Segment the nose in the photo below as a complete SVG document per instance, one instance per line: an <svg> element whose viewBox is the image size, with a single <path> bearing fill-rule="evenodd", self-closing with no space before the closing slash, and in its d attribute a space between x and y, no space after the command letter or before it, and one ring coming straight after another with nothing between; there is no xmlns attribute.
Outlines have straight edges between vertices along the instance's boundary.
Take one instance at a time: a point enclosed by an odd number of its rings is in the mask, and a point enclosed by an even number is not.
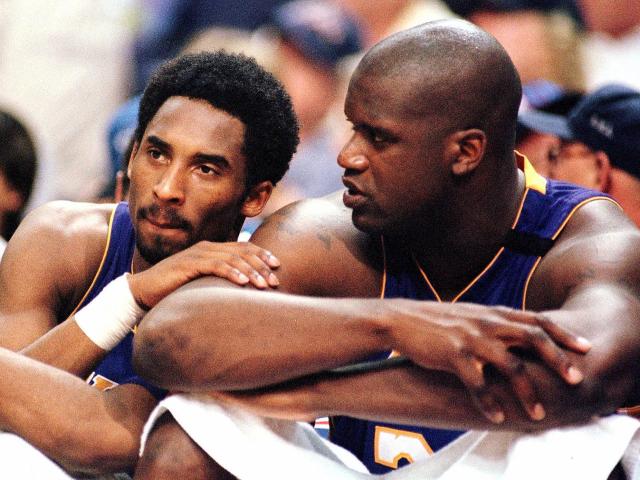
<svg viewBox="0 0 640 480"><path fill-rule="evenodd" d="M155 183L153 188L153 192L156 198L162 202L181 205L184 202L185 196L184 174L177 164L177 162L172 162L162 173L160 177Z"/></svg>
<svg viewBox="0 0 640 480"><path fill-rule="evenodd" d="M356 134L354 134L341 150L338 156L338 165L348 171L355 171L360 173L366 170L369 166L369 162L367 157L363 152L361 143L358 139Z"/></svg>

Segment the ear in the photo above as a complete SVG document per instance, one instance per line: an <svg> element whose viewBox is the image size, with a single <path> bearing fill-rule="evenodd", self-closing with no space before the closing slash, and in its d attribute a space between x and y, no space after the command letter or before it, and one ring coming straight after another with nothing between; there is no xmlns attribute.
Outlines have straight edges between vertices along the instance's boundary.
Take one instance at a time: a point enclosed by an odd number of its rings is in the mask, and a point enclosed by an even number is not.
<svg viewBox="0 0 640 480"><path fill-rule="evenodd" d="M240 212L244 217L255 217L261 213L270 197L274 187L270 181L263 181L252 187L247 194L243 202Z"/></svg>
<svg viewBox="0 0 640 480"><path fill-rule="evenodd" d="M483 157L485 152L487 139L484 131L477 129L468 129L454 132L445 139L445 160L451 167L451 172L456 176L461 176L466 175L476 169Z"/></svg>
<svg viewBox="0 0 640 480"><path fill-rule="evenodd" d="M608 192L610 184L611 170L611 164L608 156L605 152L601 151L597 151L595 154L596 162L596 174L597 190L604 192Z"/></svg>
<svg viewBox="0 0 640 480"><path fill-rule="evenodd" d="M116 172L115 184L114 195L114 203L119 203L124 200L125 195L124 190L124 173L121 169Z"/></svg>
<svg viewBox="0 0 640 480"><path fill-rule="evenodd" d="M135 141L131 149L131 152L129 157L129 161L127 165L127 178L131 178L132 161L137 153L139 148L139 144L138 141Z"/></svg>
<svg viewBox="0 0 640 480"><path fill-rule="evenodd" d="M22 194L13 188L10 188L4 191L4 197L2 201L4 207L7 212L18 213L23 206L25 202Z"/></svg>

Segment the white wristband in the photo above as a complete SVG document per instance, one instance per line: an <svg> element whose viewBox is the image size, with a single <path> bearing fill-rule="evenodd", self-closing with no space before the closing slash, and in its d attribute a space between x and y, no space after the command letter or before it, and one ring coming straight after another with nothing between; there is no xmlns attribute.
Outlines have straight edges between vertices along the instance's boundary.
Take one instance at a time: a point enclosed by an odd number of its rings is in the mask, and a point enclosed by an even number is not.
<svg viewBox="0 0 640 480"><path fill-rule="evenodd" d="M108 352L113 348L125 337L144 315L145 311L137 303L132 294L125 274L108 283L104 288L90 303L86 305L75 314L75 321L83 331L96 345Z"/></svg>

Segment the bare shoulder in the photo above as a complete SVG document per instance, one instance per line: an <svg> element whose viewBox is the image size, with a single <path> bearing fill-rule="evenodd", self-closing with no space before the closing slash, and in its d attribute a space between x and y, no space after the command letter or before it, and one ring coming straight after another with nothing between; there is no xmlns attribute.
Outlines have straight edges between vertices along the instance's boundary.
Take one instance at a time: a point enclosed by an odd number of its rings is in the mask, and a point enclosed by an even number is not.
<svg viewBox="0 0 640 480"><path fill-rule="evenodd" d="M114 208L114 204L99 204L62 201L55 201L46 204L29 213L19 227L11 243L16 243L21 249L29 246L36 248L43 246L55 250L67 251L71 255L78 254L83 255L89 252L82 251L77 252L78 247L86 247L90 250L102 250L106 241L106 236L109 226L109 219Z"/></svg>
<svg viewBox="0 0 640 480"><path fill-rule="evenodd" d="M595 200L580 207L569 220L553 247L542 260L531 281L527 304L532 309L558 308L564 302L576 287L592 283L603 283L616 285L629 290L636 294L640 288L640 231L626 216L616 204L606 200Z"/></svg>
<svg viewBox="0 0 640 480"><path fill-rule="evenodd" d="M70 302L77 296L76 292L84 289L91 281L99 265L105 249L110 217L114 207L112 204L96 204L62 201L54 201L39 207L27 215L10 241L0 264L0 287L9 291L19 287L24 282L32 282L44 286L56 285L56 291Z"/></svg>
<svg viewBox="0 0 640 480"><path fill-rule="evenodd" d="M270 250L281 260L282 265L278 273L284 290L294 293L322 296L378 296L381 275L381 253L379 240L357 230L351 222L351 211L342 204L341 195L333 194L322 198L302 200L289 205L271 215L252 236L252 242Z"/></svg>

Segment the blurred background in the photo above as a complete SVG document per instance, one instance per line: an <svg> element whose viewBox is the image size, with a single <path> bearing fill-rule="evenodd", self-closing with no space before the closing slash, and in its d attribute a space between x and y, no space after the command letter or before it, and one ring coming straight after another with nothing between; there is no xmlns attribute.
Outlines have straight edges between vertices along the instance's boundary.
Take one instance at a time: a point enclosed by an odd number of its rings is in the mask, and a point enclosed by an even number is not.
<svg viewBox="0 0 640 480"><path fill-rule="evenodd" d="M0 186L17 193L13 202L0 202L0 218L19 216L31 208L53 198L86 201L113 199L116 173L120 170L136 119L138 97L150 75L160 63L183 52L223 48L253 56L282 81L292 97L301 125L301 144L285 180L278 187L269 211L298 198L323 195L341 187L341 172L334 160L349 131L342 110L347 80L361 53L389 34L434 19L464 17L493 34L511 54L525 86L521 111L539 110L567 116L584 95L612 83L640 90L640 0L294 0L83 0L0 0L0 110L13 119L0 122L0 129L15 128L14 119L24 129L23 151L31 144L33 154L23 153L27 160L15 162L17 147L5 140L0 146ZM518 135L521 147L543 174L550 175L550 166L567 140L522 124ZM15 167L26 162L32 162L35 172ZM249 232L259 224L259 218L246 226ZM11 237L11 230L3 228L3 238ZM0 193L1 198L14 198L8 193Z"/></svg>

